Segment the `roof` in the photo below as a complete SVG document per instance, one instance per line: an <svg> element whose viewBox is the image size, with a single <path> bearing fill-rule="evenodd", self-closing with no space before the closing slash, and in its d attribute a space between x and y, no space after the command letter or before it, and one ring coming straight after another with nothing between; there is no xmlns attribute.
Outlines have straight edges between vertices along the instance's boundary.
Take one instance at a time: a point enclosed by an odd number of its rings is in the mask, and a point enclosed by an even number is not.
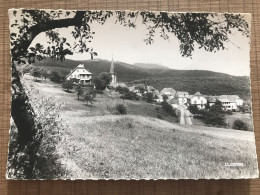
<svg viewBox="0 0 260 195"><path fill-rule="evenodd" d="M80 64L70 72L66 77L68 77L74 72L76 71L74 70L81 69L85 69L86 73L85 71L85 74L93 74L87 70L84 66L84 64Z"/></svg>
<svg viewBox="0 0 260 195"><path fill-rule="evenodd" d="M162 89L160 93L162 94L169 93L173 94L174 96L176 93L176 91L172 88L166 88Z"/></svg>
<svg viewBox="0 0 260 195"><path fill-rule="evenodd" d="M235 95L222 95L218 96L219 101L221 99L227 99L231 102L235 102L240 99L239 96Z"/></svg>
<svg viewBox="0 0 260 195"><path fill-rule="evenodd" d="M221 102L230 102L230 100L225 98L219 98L217 99Z"/></svg>
<svg viewBox="0 0 260 195"><path fill-rule="evenodd" d="M178 98L179 97L187 97L188 98L189 97L189 93L185 91L177 91Z"/></svg>
<svg viewBox="0 0 260 195"><path fill-rule="evenodd" d="M206 98L208 102L216 102L217 98L214 96L208 96L204 97Z"/></svg>
<svg viewBox="0 0 260 195"><path fill-rule="evenodd" d="M141 83L137 84L134 84L133 87L141 87L145 88L145 84Z"/></svg>
<svg viewBox="0 0 260 195"><path fill-rule="evenodd" d="M149 91L156 90L153 86L147 86L147 90Z"/></svg>
<svg viewBox="0 0 260 195"><path fill-rule="evenodd" d="M172 99L167 103L172 104L178 104L178 100L176 99Z"/></svg>
<svg viewBox="0 0 260 195"><path fill-rule="evenodd" d="M193 95L196 96L201 96L203 95L199 92L197 92Z"/></svg>

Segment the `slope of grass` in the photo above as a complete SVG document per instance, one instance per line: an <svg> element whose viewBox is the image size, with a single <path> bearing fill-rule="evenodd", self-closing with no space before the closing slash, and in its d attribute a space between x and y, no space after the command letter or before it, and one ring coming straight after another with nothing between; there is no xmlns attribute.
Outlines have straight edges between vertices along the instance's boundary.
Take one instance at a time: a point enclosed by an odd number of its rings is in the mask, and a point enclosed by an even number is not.
<svg viewBox="0 0 260 195"><path fill-rule="evenodd" d="M76 123L77 129L67 129L66 143L59 147L60 152L63 156L62 161L65 166L70 166L73 160L73 167L69 172L68 177L79 178L90 178L94 179L101 178L125 179L178 178L229 178L256 177L257 162L254 157L255 149L252 132L241 133L240 131L234 131L228 132L229 136L225 137L225 130L222 130L223 135L219 135L217 132L210 134L211 128L203 128L204 130L185 130L179 126L158 119L132 115L126 116L108 116L91 117L86 120L83 119L73 120L71 127ZM227 167L224 163L243 163L244 167ZM243 136L250 139L239 139Z"/></svg>
<svg viewBox="0 0 260 195"><path fill-rule="evenodd" d="M50 103L57 102L62 105L57 112L61 120L65 122L66 128L59 132L60 141L57 143L56 148L59 164L62 164L66 173L62 178L89 178L94 179L101 178L105 179L110 178L116 179L187 178L228 178L257 177L257 162L255 153L254 132L237 131L217 128L195 126L185 127L155 118L151 113L155 113L153 104L149 106L136 102L130 101L125 103L133 106L129 110L129 115L123 116L110 115L106 110L106 106L110 104L111 98L102 95L97 97L93 105L84 106L84 102L77 100L75 93L67 93L62 90L60 86L49 81L33 83L29 79L24 83L27 85L33 85L40 93L31 93L35 101L46 96L51 96ZM243 166L225 166L225 163L243 163ZM143 107L147 106L147 112Z"/></svg>

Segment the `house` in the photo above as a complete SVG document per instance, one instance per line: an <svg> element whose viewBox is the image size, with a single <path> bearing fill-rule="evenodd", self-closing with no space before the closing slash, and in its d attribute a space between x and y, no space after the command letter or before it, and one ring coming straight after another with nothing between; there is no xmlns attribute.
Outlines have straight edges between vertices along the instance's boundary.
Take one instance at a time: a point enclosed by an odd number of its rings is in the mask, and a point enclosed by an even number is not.
<svg viewBox="0 0 260 195"><path fill-rule="evenodd" d="M157 90L152 86L147 85L146 88L147 92L152 92Z"/></svg>
<svg viewBox="0 0 260 195"><path fill-rule="evenodd" d="M190 96L189 101L190 104L193 105L197 105L197 108L200 109L205 109L207 104L207 100L200 92L196 92L195 94Z"/></svg>
<svg viewBox="0 0 260 195"><path fill-rule="evenodd" d="M235 110L239 107L237 106L242 106L244 101L243 100L238 97L240 96L234 95L221 95L217 98L220 102L221 100L222 105L225 111L226 110Z"/></svg>
<svg viewBox="0 0 260 195"><path fill-rule="evenodd" d="M217 100L216 96L205 96L205 97L207 100L207 105L210 107L214 105L215 105L215 104Z"/></svg>
<svg viewBox="0 0 260 195"><path fill-rule="evenodd" d="M178 101L179 104L184 104L188 103L189 93L185 91L177 91L175 95L175 97Z"/></svg>
<svg viewBox="0 0 260 195"><path fill-rule="evenodd" d="M221 103L223 110L232 110L231 105L231 103L229 99L225 98L218 98L218 99Z"/></svg>
<svg viewBox="0 0 260 195"><path fill-rule="evenodd" d="M77 67L72 70L71 71L66 77L66 81L67 80L75 79L77 82L82 83L87 83L91 84L92 80L92 73L84 67L84 64L79 64Z"/></svg>
<svg viewBox="0 0 260 195"><path fill-rule="evenodd" d="M176 91L172 88L165 88L161 90L160 93L162 96L165 95L167 95L168 99L170 100L174 98L176 94Z"/></svg>

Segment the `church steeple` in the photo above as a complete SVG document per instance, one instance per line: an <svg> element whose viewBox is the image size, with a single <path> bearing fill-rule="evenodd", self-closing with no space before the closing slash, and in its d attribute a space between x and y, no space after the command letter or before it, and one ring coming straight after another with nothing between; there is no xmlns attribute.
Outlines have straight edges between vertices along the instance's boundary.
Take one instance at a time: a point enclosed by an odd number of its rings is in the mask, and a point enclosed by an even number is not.
<svg viewBox="0 0 260 195"><path fill-rule="evenodd" d="M112 57L110 69L110 73L112 77L111 83L109 84L116 84L117 82L117 76L115 72L115 70L113 56Z"/></svg>
<svg viewBox="0 0 260 195"><path fill-rule="evenodd" d="M111 67L110 68L110 72L111 74L115 74L114 69L114 62L113 57L112 55Z"/></svg>

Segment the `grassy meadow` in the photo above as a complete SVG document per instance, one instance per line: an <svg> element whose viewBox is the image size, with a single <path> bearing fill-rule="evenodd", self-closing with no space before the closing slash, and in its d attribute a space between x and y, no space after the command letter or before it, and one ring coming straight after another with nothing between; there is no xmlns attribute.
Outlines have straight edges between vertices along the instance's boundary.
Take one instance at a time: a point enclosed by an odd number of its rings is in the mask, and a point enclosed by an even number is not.
<svg viewBox="0 0 260 195"><path fill-rule="evenodd" d="M49 81L33 82L31 76L25 75L23 82L26 87L31 89L30 97L36 101L49 96L49 103L61 105L56 111L59 119L58 123L62 126L57 135L59 140L56 144L56 149L53 153L57 158L58 165L61 166L62 174L58 177L81 179L85 178L96 179L106 179L108 178L119 179L186 178L194 179L203 178L239 178L256 177L257 161L255 158L255 150L254 133L245 131L198 126L182 126L177 123L176 118L166 115L161 108L156 109L157 106L142 102L128 100L123 102L128 106L128 115L111 115L107 108L116 101L123 101L117 97L111 98L107 91L103 94L98 94L93 103L87 105L81 100L77 100L76 93L68 93L62 90L60 86ZM226 163L243 163L243 166L225 166ZM161 120L157 118L157 114L162 114L165 118Z"/></svg>

